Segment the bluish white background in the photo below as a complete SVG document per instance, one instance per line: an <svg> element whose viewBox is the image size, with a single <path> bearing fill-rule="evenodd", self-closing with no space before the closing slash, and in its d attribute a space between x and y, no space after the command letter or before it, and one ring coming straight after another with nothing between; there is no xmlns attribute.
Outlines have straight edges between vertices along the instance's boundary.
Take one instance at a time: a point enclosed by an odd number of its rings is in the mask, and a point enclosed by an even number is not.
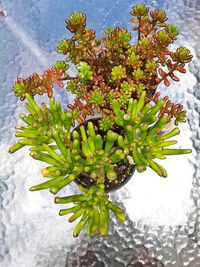
<svg viewBox="0 0 200 267"><path fill-rule="evenodd" d="M73 10L87 13L87 26L96 30L97 36L101 36L107 27L115 26L126 27L131 31L130 14L130 8L137 1L123 0L98 1L94 0L18 0L8 1L0 1L0 8L5 9L8 14L6 18L0 18L0 171L0 267L65 266L67 255L74 247L77 255L80 256L76 246L81 242L82 236L78 240L72 238L71 230L73 226L68 223L66 219L58 216L59 207L53 204L53 196L48 192L41 192L31 193L28 188L42 179L40 172L42 165L30 158L28 148L11 156L7 153L9 146L15 142L14 133L14 126L19 123L18 114L24 110L23 103L17 100L12 93L12 85L17 77L25 77L35 72L41 72L52 65L61 56L56 53L57 42L63 38L71 36L65 28L65 20ZM148 247L152 256L157 256L168 266L196 266L200 266L200 253L197 245L199 241L198 227L199 188L199 170L198 166L199 138L199 83L200 51L199 47L200 5L199 1L166 1L145 1L150 7L166 9L170 22L174 22L180 27L180 37L174 48L178 45L184 45L191 49L194 59L186 75L180 75L181 83L172 85L169 90L163 87L159 88L163 95L169 94L173 100L183 103L188 112L189 123L181 126L182 134L177 138L179 147L193 147L193 155L170 157L163 163L168 171L168 178L164 179L159 177L153 172L149 170L143 174L135 174L132 180L120 191L112 194L113 198L124 204L129 220L133 225L130 240L135 242L136 238L135 234L136 230L144 234L153 231L157 242L150 246L148 239L142 238L140 243ZM183 242L178 246L170 244L165 245L167 250L161 250L163 243L159 237L167 233L176 245L177 236ZM57 99L65 103L71 98L59 90L56 94ZM114 222L115 227L111 231L111 235L116 236L122 226L126 233L126 224L120 226ZM74 185L63 191L63 195L78 190ZM119 252L118 263L125 267L125 261ZM99 239L91 240L96 244L101 241L100 247L107 241ZM102 258L100 266L111 266ZM123 236L125 247L129 248L128 239ZM120 251L120 243L111 244ZM109 247L106 243L109 258ZM171 254L166 253L170 248ZM181 226L181 232L177 231ZM191 245L193 250L191 254Z"/></svg>

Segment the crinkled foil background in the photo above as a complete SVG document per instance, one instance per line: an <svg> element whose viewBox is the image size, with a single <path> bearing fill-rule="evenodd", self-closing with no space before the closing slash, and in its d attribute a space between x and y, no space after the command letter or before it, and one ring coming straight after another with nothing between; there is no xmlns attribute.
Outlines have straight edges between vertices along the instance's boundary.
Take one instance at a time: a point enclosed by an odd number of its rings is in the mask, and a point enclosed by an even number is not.
<svg viewBox="0 0 200 267"><path fill-rule="evenodd" d="M73 225L68 224L66 218L61 218L57 215L59 208L53 202L53 197L47 192L32 193L27 190L30 186L41 180L40 170L43 165L28 158L28 149L24 150L11 156L7 153L9 146L14 143L14 127L19 121L17 113L25 111L22 104L14 97L11 90L13 83L18 76L23 77L34 72L41 72L52 65L59 57L56 52L56 45L59 40L68 36L65 27L64 21L73 10L83 11L88 14L88 25L97 31L97 35L101 35L105 28L113 25L131 28L129 12L132 5L138 2L131 0L23 0L1 0L0 9L5 9L8 13L7 18L0 18L0 170L0 267L33 267L37 266L46 267L106 266L113 267L133 266L200 267L200 261L200 155L199 127L200 101L200 0L163 0L145 1L150 7L166 9L170 22L176 22L180 29L180 36L177 42L190 48L195 58L189 66L188 73L179 85L173 84L168 93L174 101L179 101L184 104L188 115L188 124L182 127L182 136L179 141L181 146L193 146L193 154L181 158L169 159L165 165L168 169L169 177L165 180L157 177L149 171L145 174L134 176L127 186L117 192L112 194L111 198L126 208L127 218L126 223L120 223L111 217L110 233L106 238L92 237L88 239L83 233L78 239L73 239L71 231ZM68 98L64 92L57 92L56 98L67 104ZM61 194L65 195L70 192L74 192L78 189L73 185ZM161 88L162 94L166 92L166 88Z"/></svg>

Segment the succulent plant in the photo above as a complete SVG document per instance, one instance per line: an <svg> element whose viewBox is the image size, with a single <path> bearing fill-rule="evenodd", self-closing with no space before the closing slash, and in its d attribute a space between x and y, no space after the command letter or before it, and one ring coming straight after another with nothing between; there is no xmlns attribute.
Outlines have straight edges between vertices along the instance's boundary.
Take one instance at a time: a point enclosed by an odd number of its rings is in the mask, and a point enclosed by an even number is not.
<svg viewBox="0 0 200 267"><path fill-rule="evenodd" d="M179 32L177 27L173 24L167 24L167 17L164 11L159 9L151 10L144 4L138 4L132 7L131 13L132 17L131 22L135 25L132 30L137 32L138 41L137 44L130 44L131 34L124 28L108 28L105 32L105 37L100 39L96 39L94 30L86 28L86 15L79 12L73 12L66 22L66 27L72 34L72 38L61 40L58 44L58 52L67 56L65 61L59 61L53 66L54 70L46 71L43 76L34 75L25 79L19 79L13 87L15 94L23 100L26 93L33 95L47 93L50 98L53 94L52 90L54 81L63 88L62 79L67 81L66 89L76 95L76 98L82 102L82 110L79 106L79 113L78 122L84 121L89 114L86 110L96 110L105 115L106 111L105 107L109 108L110 112L113 113L110 99L106 96L111 94L113 98L118 99L125 109L130 98L138 99L142 91L146 91L149 98L162 81L168 87L171 79L176 82L180 81L175 72L185 73L185 64L191 61L192 56L187 48L183 47L177 48L175 52L171 51L169 46L177 39ZM76 77L71 77L67 71L69 67L68 61L76 66L78 72ZM127 82L131 87L124 89Z"/></svg>
<svg viewBox="0 0 200 267"><path fill-rule="evenodd" d="M26 93L28 93L33 96L37 95L35 94L41 95L47 92L48 96L48 97L52 97L53 93L53 84L55 83L62 88L64 87L63 82L62 84L61 77L64 71L60 68L54 69L50 68L52 69L47 70L42 74L44 75L39 75L35 73L26 79L18 78L13 87L13 90L16 96L23 100L26 98Z"/></svg>
<svg viewBox="0 0 200 267"><path fill-rule="evenodd" d="M78 66L77 65L78 75L80 79L80 80L84 82L85 81L91 80L93 79L93 75L90 65L89 65L85 62L80 62Z"/></svg>
<svg viewBox="0 0 200 267"><path fill-rule="evenodd" d="M31 97L28 93L26 97L29 102L26 105L27 110L31 113L27 116L21 113L20 117L26 122L27 126L17 126L16 137L20 137L19 141L10 148L9 152L13 153L24 146L31 146L30 151L30 156L37 160L39 160L50 164L50 166L42 170L43 175L52 179L39 185L31 187L31 191L40 190L50 188L51 193L56 193L65 186L76 178L77 175L83 171L87 172L96 183L104 183L106 177L111 180L116 179L117 176L114 168L116 163L124 159L125 155L121 149L113 148L113 146L119 135L111 130L107 131L105 140L103 140L101 135L95 133L95 128L92 122L87 123L87 129L82 125L80 128L80 133L74 129L71 135L71 130L73 122L71 111L62 111L59 103L54 103L54 98L50 99L50 108L43 104L41 109Z"/></svg>
<svg viewBox="0 0 200 267"><path fill-rule="evenodd" d="M113 212L116 217L121 221L125 221L125 215L123 210L109 200L105 193L104 188L104 184L97 184L99 185L92 186L88 189L80 186L79 188L82 194L69 196L65 197L55 197L55 204L64 204L73 203L75 206L65 209L61 209L59 213L60 216L66 215L72 213L74 214L69 218L69 223L77 220L80 216L81 218L75 228L73 233L74 237L77 237L83 228L86 227L86 233L89 237L92 234L99 234L105 237L108 233L109 227L109 210Z"/></svg>
<svg viewBox="0 0 200 267"><path fill-rule="evenodd" d="M146 92L143 92L138 100L130 99L128 107L125 112L120 109L120 104L118 100L113 100L113 109L116 116L115 119L115 123L120 126L123 127L125 132L123 137L120 135L118 138L118 146L130 156L131 156L133 161L137 168L137 172L144 172L148 166L151 168L159 175L165 177L167 176L167 172L161 165L157 163L154 159L160 159L162 160L166 158L166 155L175 155L191 153L191 149L183 149L167 148L177 143L175 140L167 140L180 133L178 126L166 134L162 132L168 121L168 114L163 113L159 118L158 114L165 104L165 100L163 99L158 100L155 105L150 103L146 104L145 103Z"/></svg>
<svg viewBox="0 0 200 267"><path fill-rule="evenodd" d="M178 124L186 121L186 112L181 104L172 102L168 96L160 99L160 93L155 91L162 81L166 87L170 85L170 80L179 81L176 73L186 73L185 65L191 61L192 56L186 47L178 47L175 51L171 51L170 45L177 39L179 32L178 28L173 24L167 24L167 17L164 11L159 9L151 10L144 4L136 4L131 11L131 21L134 25L133 30L137 36L137 42L133 45L131 41L132 36L127 29L118 27L106 29L104 36L97 40L95 31L86 27L86 14L74 11L66 21L66 27L72 35L70 39L63 39L58 43L57 52L66 56L63 60L58 61L41 75L34 74L26 78L18 78L13 87L14 94L22 100L29 101L25 105L28 115L19 114L25 125L16 127L16 135L18 142L11 147L9 152L13 153L26 146L30 146L30 156L34 159L44 162L48 165L41 171L44 178L49 178L40 184L30 187L31 191L50 189L51 193L56 194L65 187L73 182L79 185L81 193L76 195L55 198L55 204L74 204L74 206L60 210L60 216L72 213L69 223L81 218L73 231L76 238L85 227L87 236L94 234L107 235L109 228L109 222L110 210L121 221L125 221L125 212L119 207L110 201L107 192L111 185L120 186L127 173L120 172L121 165L128 172L136 167L138 172L143 172L149 167L162 177L166 177L167 173L163 166L157 163L156 159L163 160L168 155L175 155L191 153L190 149L171 148L177 141L170 139L180 133ZM75 95L74 103L69 103L63 110L60 104L55 102L53 91L55 83ZM35 95L47 94L49 98L49 106L44 103L38 105L34 99ZM169 133L163 131L168 122L174 123L174 127ZM77 71L72 77L68 71L70 65L74 65ZM87 121L88 115L92 117L91 121ZM94 119L98 112L98 118Z"/></svg>

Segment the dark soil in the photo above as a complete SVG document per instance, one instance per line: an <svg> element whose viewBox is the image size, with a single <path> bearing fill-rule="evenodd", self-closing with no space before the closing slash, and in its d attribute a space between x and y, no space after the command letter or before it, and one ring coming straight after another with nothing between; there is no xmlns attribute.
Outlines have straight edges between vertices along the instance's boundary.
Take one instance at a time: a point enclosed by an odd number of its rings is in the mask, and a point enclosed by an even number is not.
<svg viewBox="0 0 200 267"><path fill-rule="evenodd" d="M105 181L105 191L108 192L116 190L120 188L126 184L129 181L133 174L135 170L135 165L130 165L127 160L127 162L126 163L122 162L119 162L115 168L115 170L117 174L117 179L116 179L113 181L110 180L106 178ZM76 177L75 182L78 184L88 188L96 183L95 182L91 177L90 177L88 173L82 172Z"/></svg>

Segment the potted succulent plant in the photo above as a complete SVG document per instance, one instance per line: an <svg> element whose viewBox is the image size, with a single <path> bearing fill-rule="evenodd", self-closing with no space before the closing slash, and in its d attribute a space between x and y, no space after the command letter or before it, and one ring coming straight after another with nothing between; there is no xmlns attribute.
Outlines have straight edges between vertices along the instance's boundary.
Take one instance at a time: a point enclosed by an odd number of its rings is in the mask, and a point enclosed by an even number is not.
<svg viewBox="0 0 200 267"><path fill-rule="evenodd" d="M31 191L49 189L51 193L56 194L62 189L74 181L79 187L81 194L55 198L55 203L73 205L60 210L60 216L72 213L69 222L79 219L73 233L76 238L84 227L88 236L94 234L107 235L109 228L109 211L113 212L119 220L124 221L126 216L123 210L109 200L108 193L123 186L132 175L135 169L139 172L144 172L148 166L155 171L159 176L166 177L167 173L163 166L156 162L156 159L165 159L167 155L176 155L190 153L191 149L184 149L170 148L177 142L170 139L179 134L178 124L186 121L186 114L181 104L173 104L167 96L161 99L157 89L159 84L163 81L165 86L170 86L170 79L176 82L180 81L175 72L185 73L185 64L191 61L192 56L187 48L179 47L174 51L170 51L170 46L176 39L178 35L178 29L175 25L166 23L167 17L164 11L156 9L151 11L145 4L136 4L131 11L133 29L136 33L136 43L132 44L131 35L126 28L110 28L106 30L103 38L97 39L95 35L95 31L86 27L86 15L78 12L72 13L66 23L66 27L72 34L72 38L61 40L58 44L58 52L67 56L63 61L59 61L51 68L47 70L41 75L35 74L25 79L19 77L13 87L13 92L22 100L27 100L26 107L28 114L19 115L26 126L17 126L16 136L20 140L10 148L9 152L13 153L25 146L30 146L30 156L49 165L41 171L46 181L30 188ZM60 103L55 101L53 94L54 84L75 95L75 100L63 110ZM34 99L35 95L47 94L49 98L49 103L38 105ZM68 71L70 64L76 65L77 75L71 76ZM169 122L174 128L167 132L163 130Z"/></svg>

